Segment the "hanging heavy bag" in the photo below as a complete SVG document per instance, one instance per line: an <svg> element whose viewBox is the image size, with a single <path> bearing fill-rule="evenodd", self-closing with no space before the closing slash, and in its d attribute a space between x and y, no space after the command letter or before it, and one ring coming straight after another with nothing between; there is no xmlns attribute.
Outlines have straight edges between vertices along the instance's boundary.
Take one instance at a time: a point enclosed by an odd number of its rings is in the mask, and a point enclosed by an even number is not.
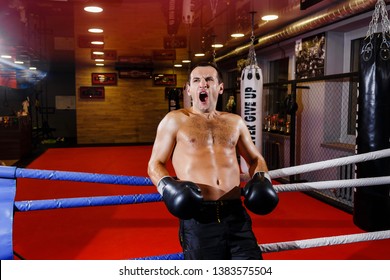
<svg viewBox="0 0 390 280"><path fill-rule="evenodd" d="M251 45L249 49L248 59L248 63L242 71L241 76L240 92L241 96L240 100L241 102L241 115L250 133L253 142L258 150L263 154L262 128L263 130L262 119L262 106L263 90L263 77L261 68L257 64L256 54L254 44L254 40L255 38L253 34L254 22L254 13L252 13L252 28ZM240 165L242 173L247 174L248 172L248 166L242 156L240 159Z"/></svg>
<svg viewBox="0 0 390 280"><path fill-rule="evenodd" d="M374 33L371 27L378 25L370 24L370 29L365 40L362 41L360 62L359 81L358 111L357 118L357 135L356 142L358 154L390 148L390 37L388 32ZM355 224L362 229L368 231L386 230L390 228L390 185L385 185L381 186L369 186L356 188L354 195L354 206L353 219ZM356 172L357 178L366 178L390 175L390 158L379 159L356 164ZM384 30L388 30L387 10L385 14L377 4L374 14L373 21L378 20L378 15L381 11L384 21Z"/></svg>

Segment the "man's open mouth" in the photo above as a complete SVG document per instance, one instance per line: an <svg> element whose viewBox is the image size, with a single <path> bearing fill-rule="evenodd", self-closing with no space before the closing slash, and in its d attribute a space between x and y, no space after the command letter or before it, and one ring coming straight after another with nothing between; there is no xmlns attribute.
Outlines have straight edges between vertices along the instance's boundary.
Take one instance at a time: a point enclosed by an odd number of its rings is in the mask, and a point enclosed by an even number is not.
<svg viewBox="0 0 390 280"><path fill-rule="evenodd" d="M205 92L201 92L199 98L201 102L205 102L207 100L208 96L209 95Z"/></svg>

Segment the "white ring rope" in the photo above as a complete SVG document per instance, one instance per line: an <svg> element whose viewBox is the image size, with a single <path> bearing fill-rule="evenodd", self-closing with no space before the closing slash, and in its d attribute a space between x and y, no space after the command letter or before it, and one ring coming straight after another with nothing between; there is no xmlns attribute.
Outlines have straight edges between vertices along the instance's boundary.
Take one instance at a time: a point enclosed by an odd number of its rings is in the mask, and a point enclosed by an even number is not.
<svg viewBox="0 0 390 280"><path fill-rule="evenodd" d="M390 230L380 231L365 233L335 236L318 238L302 240L291 241L275 243L263 244L258 245L263 253L276 252L288 250L303 249L313 248L317 247L338 245L345 244L370 241L375 240L381 240L390 238Z"/></svg>
<svg viewBox="0 0 390 280"><path fill-rule="evenodd" d="M350 156L334 159L318 162L311 163L297 166L295 166L269 171L270 178L277 178L303 173L334 167L339 166L347 165L353 163L361 162L366 161L373 160L390 156L390 148L373 152L366 153Z"/></svg>
<svg viewBox="0 0 390 280"><path fill-rule="evenodd" d="M310 182L289 184L277 185L273 186L276 192L282 192L305 191L331 189L354 187L373 186L390 184L390 176L384 176L382 177L363 178L355 179L338 180L315 182Z"/></svg>

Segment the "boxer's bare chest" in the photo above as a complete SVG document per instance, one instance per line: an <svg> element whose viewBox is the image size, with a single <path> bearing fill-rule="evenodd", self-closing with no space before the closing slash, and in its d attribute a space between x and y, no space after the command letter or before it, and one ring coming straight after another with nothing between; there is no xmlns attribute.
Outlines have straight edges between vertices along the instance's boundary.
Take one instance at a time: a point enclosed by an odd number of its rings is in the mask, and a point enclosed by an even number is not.
<svg viewBox="0 0 390 280"><path fill-rule="evenodd" d="M189 145L193 147L200 147L204 148L208 146L214 146L216 145L224 147L234 147L237 142L238 132L232 120L225 118L220 116L212 119L208 119L204 117L200 116L192 116L187 119L182 125L178 134L180 140Z"/></svg>

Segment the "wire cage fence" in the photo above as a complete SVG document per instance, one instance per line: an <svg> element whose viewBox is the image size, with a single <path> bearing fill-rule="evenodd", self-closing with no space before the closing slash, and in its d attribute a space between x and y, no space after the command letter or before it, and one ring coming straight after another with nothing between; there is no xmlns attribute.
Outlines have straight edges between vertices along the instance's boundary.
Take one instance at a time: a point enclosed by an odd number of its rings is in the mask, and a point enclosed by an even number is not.
<svg viewBox="0 0 390 280"><path fill-rule="evenodd" d="M316 162L353 155L355 154L356 130L356 113L358 90L358 78L357 73L348 73L346 74L326 76L318 78L264 84L263 94L265 99L263 111L263 153L270 170ZM355 164L337 167L297 175L281 179L289 182L306 181L310 182L349 179L355 178ZM344 189L333 189L310 192L314 195L339 205L349 211L353 211L353 187Z"/></svg>

